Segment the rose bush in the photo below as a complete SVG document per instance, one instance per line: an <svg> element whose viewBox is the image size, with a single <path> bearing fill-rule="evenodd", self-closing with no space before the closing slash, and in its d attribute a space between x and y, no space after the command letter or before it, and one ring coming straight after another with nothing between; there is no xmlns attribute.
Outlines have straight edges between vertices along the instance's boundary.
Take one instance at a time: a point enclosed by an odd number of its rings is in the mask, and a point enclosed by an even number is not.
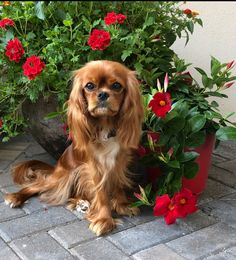
<svg viewBox="0 0 236 260"><path fill-rule="evenodd" d="M12 2L4 1L0 10L1 19L0 24L0 64L1 68L0 99L0 136L4 142L21 132L27 124L27 120L22 117L21 106L26 99L36 102L40 96L47 97L51 95L56 95L59 102L58 110L51 113L47 117L61 116L63 127L66 109L64 105L70 91L70 76L72 71L79 68L90 60L105 59L121 62L131 69L136 71L143 97L143 102L146 109L141 146L139 151L143 165L159 167L160 173L155 191L150 184L143 189L140 195L136 193L138 200L135 205L155 205L157 196L163 195L180 208L182 199L188 200L186 196L182 198L181 181L183 177L192 178L197 174L198 167L195 161L199 154L194 151L186 151L186 147L193 149L204 143L207 134L212 133L216 135L218 141L236 138L235 124L229 120L230 114L225 116L221 114L216 101L209 101L209 97L227 98L221 91L232 86L235 77L230 74L235 61L222 63L212 56L210 65L211 70L209 75L199 67L194 68L200 73L202 80L199 84L191 75L189 64L177 56L171 47L177 38L185 37L187 43L196 25L202 26L202 21L199 17L199 12L186 8L186 3L176 2L113 2L107 1L89 2L83 1L77 2L59 1L35 2L31 1L23 2ZM176 211L170 211L174 214L171 222L191 212L187 211L182 215ZM154 211L158 214L157 203Z"/></svg>

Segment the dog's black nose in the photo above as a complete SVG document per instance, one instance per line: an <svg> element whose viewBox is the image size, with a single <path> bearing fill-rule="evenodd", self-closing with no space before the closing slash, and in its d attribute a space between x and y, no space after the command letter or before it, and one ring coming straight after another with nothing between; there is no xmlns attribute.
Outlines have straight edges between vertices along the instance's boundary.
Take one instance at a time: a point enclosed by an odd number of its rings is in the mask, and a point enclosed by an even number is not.
<svg viewBox="0 0 236 260"><path fill-rule="evenodd" d="M108 99L109 95L107 92L100 92L97 97L98 97L99 101L104 101Z"/></svg>

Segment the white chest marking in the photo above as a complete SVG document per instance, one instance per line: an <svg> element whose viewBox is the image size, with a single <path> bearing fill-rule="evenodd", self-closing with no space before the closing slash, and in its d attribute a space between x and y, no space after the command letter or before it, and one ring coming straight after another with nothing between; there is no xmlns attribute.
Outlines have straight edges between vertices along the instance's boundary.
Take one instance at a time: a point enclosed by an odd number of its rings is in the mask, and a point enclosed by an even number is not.
<svg viewBox="0 0 236 260"><path fill-rule="evenodd" d="M104 146L96 151L95 150L95 154L96 158L101 165L108 171L112 170L114 168L116 160L116 158L119 152L120 148L120 146L115 137L111 137L111 138L104 140Z"/></svg>

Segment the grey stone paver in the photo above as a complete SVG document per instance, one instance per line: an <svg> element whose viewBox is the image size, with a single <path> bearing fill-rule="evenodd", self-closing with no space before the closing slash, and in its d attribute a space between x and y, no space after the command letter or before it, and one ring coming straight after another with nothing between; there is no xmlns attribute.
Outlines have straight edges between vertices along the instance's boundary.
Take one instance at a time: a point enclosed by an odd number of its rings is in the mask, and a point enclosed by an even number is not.
<svg viewBox="0 0 236 260"><path fill-rule="evenodd" d="M227 196L221 198L220 201L222 201L231 205L235 207L236 207L236 193L232 193L234 194L231 194Z"/></svg>
<svg viewBox="0 0 236 260"><path fill-rule="evenodd" d="M15 160L22 152L23 151L13 150L1 150L0 148L0 156L1 160L8 160L6 161Z"/></svg>
<svg viewBox="0 0 236 260"><path fill-rule="evenodd" d="M9 160L1 160L0 158L0 172L3 172L5 169L6 171L6 169L11 163L11 161Z"/></svg>
<svg viewBox="0 0 236 260"><path fill-rule="evenodd" d="M179 238L169 242L166 245L171 248L180 255L188 259L197 259L208 256L212 253L222 250L236 243L236 230L230 227L225 224L221 223L217 224L205 228L195 232Z"/></svg>
<svg viewBox="0 0 236 260"><path fill-rule="evenodd" d="M5 242L2 242L4 241L0 239L0 259L9 260L20 260L20 259L10 248Z"/></svg>
<svg viewBox="0 0 236 260"><path fill-rule="evenodd" d="M0 223L0 234L4 240L8 242L12 240L32 233L51 228L57 225L65 224L76 219L76 216L68 211L61 207L54 207L47 210L43 210L39 212L36 212L26 216L8 221Z"/></svg>
<svg viewBox="0 0 236 260"><path fill-rule="evenodd" d="M56 228L49 231L49 234L61 244L66 248L70 248L76 245L77 244L82 242L96 237L96 235L88 229L89 222L85 220L81 220L83 221L77 221L73 223L68 224L68 225L56 227Z"/></svg>
<svg viewBox="0 0 236 260"><path fill-rule="evenodd" d="M206 188L199 198L199 204L201 204L212 200L215 198L219 198L235 192L235 189L233 189L223 184L211 179L208 179L207 183Z"/></svg>
<svg viewBox="0 0 236 260"><path fill-rule="evenodd" d="M39 145L33 139L30 135L16 137L11 141L0 145L0 260L30 259L50 259L81 259L85 260L94 259L108 260L113 259L160 260L205 259L217 260L224 259L236 259L236 167L236 142L221 142L218 149L214 151L206 189L200 196L199 203L199 211L182 219L177 219L176 224L167 226L162 217L158 218L153 215L153 209L149 207L142 207L140 215L132 218L115 216L123 219L123 225L119 226L109 234L98 238L88 229L89 222L83 219L84 215L75 211L71 212L63 207L52 207L39 201L38 197L30 198L21 208L11 209L3 203L3 194L7 192L15 192L19 190L13 183L10 173L11 165L21 161L34 159L43 161L53 165L57 162Z"/></svg>
<svg viewBox="0 0 236 260"><path fill-rule="evenodd" d="M162 219L158 219L147 223L141 224L132 228L120 232L109 236L106 238L110 241L125 252L130 255L164 241L170 240L180 236L187 232L186 228L183 228L176 224L167 226Z"/></svg>
<svg viewBox="0 0 236 260"><path fill-rule="evenodd" d="M10 174L9 172L1 173L0 171L0 188L8 186L12 186L14 184Z"/></svg>
<svg viewBox="0 0 236 260"><path fill-rule="evenodd" d="M236 151L236 143L235 141L231 142L233 141L223 141L225 142L221 142L219 146L214 150L214 154L215 154L221 157L229 159L235 159Z"/></svg>
<svg viewBox="0 0 236 260"><path fill-rule="evenodd" d="M103 238L97 238L97 239L87 242L77 246L70 250L72 254L79 258L79 259L94 260L122 260L126 260L130 259L130 258L108 241Z"/></svg>
<svg viewBox="0 0 236 260"><path fill-rule="evenodd" d="M222 163L217 164L217 166L225 169L235 174L236 176L236 166L235 168L236 164L236 159L232 160Z"/></svg>
<svg viewBox="0 0 236 260"><path fill-rule="evenodd" d="M176 221L179 225L185 227L191 232L198 230L203 228L214 224L218 221L214 218L204 213L200 210L199 209L196 213L189 215L186 218L178 219Z"/></svg>
<svg viewBox="0 0 236 260"><path fill-rule="evenodd" d="M230 204L225 203L222 201L212 201L212 202L205 204L204 203L201 207L203 211L204 211L225 223L235 228L236 228L236 207L231 206Z"/></svg>
<svg viewBox="0 0 236 260"><path fill-rule="evenodd" d="M63 248L52 238L46 233L39 233L31 236L28 236L20 239L14 240L14 241L10 243L10 245L15 252L24 260L31 260L35 259L46 260L71 260L75 258L67 251Z"/></svg>
<svg viewBox="0 0 236 260"><path fill-rule="evenodd" d="M221 168L212 166L209 172L209 177L226 185L233 188L236 188L236 174L233 173L228 171Z"/></svg>
<svg viewBox="0 0 236 260"><path fill-rule="evenodd" d="M180 256L171 249L165 245L164 244L160 244L155 246L139 252L133 255L133 258L136 260L156 260L160 259L165 260L184 260L184 258Z"/></svg>
<svg viewBox="0 0 236 260"><path fill-rule="evenodd" d="M4 201L2 192L0 192L0 202Z"/></svg>
<svg viewBox="0 0 236 260"><path fill-rule="evenodd" d="M1 204L0 202L0 222L1 222L18 217L20 217L26 214L25 213L23 210L18 208L14 209L11 208L4 203L6 202L2 202Z"/></svg>

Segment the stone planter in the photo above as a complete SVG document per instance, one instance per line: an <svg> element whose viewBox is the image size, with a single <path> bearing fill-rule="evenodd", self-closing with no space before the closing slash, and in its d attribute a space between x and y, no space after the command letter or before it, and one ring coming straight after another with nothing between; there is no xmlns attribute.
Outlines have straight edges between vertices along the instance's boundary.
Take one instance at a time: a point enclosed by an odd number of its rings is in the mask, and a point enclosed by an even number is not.
<svg viewBox="0 0 236 260"><path fill-rule="evenodd" d="M23 115L28 121L29 131L37 142L53 157L57 160L61 155L70 143L67 139L67 137L63 129L63 124L62 119L58 117L51 119L45 119L48 113L56 111L58 105L57 100L55 96L51 96L47 98L42 97L38 99L36 103L32 103L28 100L23 103L22 107L22 111Z"/></svg>

